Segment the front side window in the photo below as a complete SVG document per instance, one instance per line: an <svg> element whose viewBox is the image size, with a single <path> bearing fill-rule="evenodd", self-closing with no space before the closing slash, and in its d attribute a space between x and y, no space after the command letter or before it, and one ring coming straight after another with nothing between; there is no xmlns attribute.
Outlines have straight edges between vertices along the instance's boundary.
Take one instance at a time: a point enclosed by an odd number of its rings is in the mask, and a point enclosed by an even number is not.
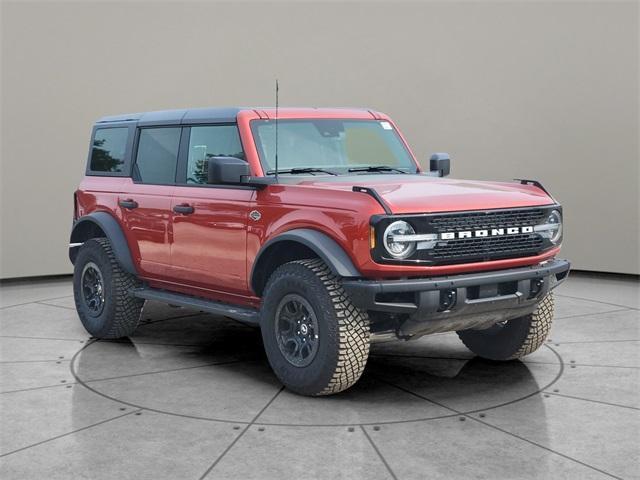
<svg viewBox="0 0 640 480"><path fill-rule="evenodd" d="M122 172L126 151L129 128L125 127L118 127L116 128L107 128L97 129L94 136L90 164L90 170L96 172Z"/></svg>
<svg viewBox="0 0 640 480"><path fill-rule="evenodd" d="M238 131L236 125L220 125L216 126L191 127L188 155L187 168L187 183L192 184L207 184L207 159L218 156L226 156L239 158L244 160L245 158Z"/></svg>
<svg viewBox="0 0 640 480"><path fill-rule="evenodd" d="M181 133L181 128L145 128L140 131L136 162L134 168L134 172L136 179L144 183L157 184L173 184L175 180L176 167Z"/></svg>
<svg viewBox="0 0 640 480"><path fill-rule="evenodd" d="M400 173L416 173L417 166L398 134L390 123L385 121L367 120L310 119L306 120L278 120L278 171L282 170L315 168L338 174L370 170L393 171ZM268 174L274 173L276 143L275 120L253 120L252 127L254 138L264 170Z"/></svg>

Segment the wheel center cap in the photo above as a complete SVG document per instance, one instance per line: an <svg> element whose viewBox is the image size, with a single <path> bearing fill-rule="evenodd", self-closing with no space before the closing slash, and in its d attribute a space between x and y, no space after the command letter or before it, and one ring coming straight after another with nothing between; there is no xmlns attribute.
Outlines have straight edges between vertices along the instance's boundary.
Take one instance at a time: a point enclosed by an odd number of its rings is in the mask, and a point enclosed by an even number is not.
<svg viewBox="0 0 640 480"><path fill-rule="evenodd" d="M303 335L306 335L308 333L308 329L307 325L303 323L300 327L300 330Z"/></svg>

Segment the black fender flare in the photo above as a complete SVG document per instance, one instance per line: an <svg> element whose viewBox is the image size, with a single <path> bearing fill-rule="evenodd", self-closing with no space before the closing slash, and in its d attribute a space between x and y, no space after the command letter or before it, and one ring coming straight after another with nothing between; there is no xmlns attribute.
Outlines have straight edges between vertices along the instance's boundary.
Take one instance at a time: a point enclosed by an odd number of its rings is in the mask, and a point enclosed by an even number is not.
<svg viewBox="0 0 640 480"><path fill-rule="evenodd" d="M301 244L313 251L319 258L323 260L333 273L340 277L347 278L357 278L362 276L345 251L336 241L324 233L311 229L301 228L287 231L267 241L261 248L256 256L251 270L250 283L254 292L259 292L261 288L256 288L257 269L259 269L265 257L273 246L281 242L289 241Z"/></svg>
<svg viewBox="0 0 640 480"><path fill-rule="evenodd" d="M96 226L101 230L108 239L118 262L123 269L129 273L137 276L137 273L126 238L119 223L113 216L106 212L94 212L75 220L70 237L69 252L69 258L73 264L82 243L87 240L85 232L90 231L94 231Z"/></svg>

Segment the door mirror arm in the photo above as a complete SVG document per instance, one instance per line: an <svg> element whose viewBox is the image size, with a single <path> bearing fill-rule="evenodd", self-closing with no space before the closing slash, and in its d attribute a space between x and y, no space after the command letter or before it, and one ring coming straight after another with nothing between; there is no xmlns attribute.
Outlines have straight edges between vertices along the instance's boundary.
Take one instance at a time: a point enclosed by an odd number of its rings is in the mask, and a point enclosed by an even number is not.
<svg viewBox="0 0 640 480"><path fill-rule="evenodd" d="M254 187L258 189L262 189L266 187L277 183L275 178L269 177L245 176L242 180L241 184Z"/></svg>

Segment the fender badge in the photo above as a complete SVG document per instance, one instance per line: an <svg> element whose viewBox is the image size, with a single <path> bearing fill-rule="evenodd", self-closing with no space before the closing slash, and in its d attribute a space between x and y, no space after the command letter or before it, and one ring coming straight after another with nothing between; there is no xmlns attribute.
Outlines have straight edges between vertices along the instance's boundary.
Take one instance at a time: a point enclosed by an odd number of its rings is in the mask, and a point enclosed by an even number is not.
<svg viewBox="0 0 640 480"><path fill-rule="evenodd" d="M261 219L261 214L259 211L255 210L254 210L249 213L249 216L252 220L257 221Z"/></svg>

